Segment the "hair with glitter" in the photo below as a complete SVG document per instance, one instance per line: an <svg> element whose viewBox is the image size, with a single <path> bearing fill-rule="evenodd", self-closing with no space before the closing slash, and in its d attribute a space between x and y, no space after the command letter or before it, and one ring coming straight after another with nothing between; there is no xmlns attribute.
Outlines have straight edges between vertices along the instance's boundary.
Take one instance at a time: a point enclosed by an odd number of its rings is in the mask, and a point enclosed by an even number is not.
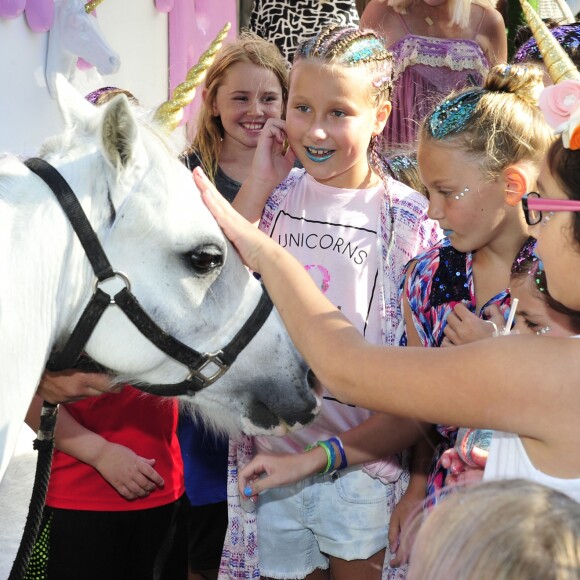
<svg viewBox="0 0 580 580"><path fill-rule="evenodd" d="M481 163L482 170L490 180L494 179L508 166L515 163L528 161L539 167L542 159L554 139L553 134L537 105L537 97L542 87L543 70L536 65L497 65L490 70L482 88L469 88L451 95L442 101L424 121L421 128L420 139L439 141L473 156Z"/></svg>
<svg viewBox="0 0 580 580"><path fill-rule="evenodd" d="M515 279L529 280L533 281L533 286L536 292L545 300L547 295L547 289L545 273L542 266L541 262L535 252L536 240L530 237L519 251L512 265L510 278Z"/></svg>
<svg viewBox="0 0 580 580"><path fill-rule="evenodd" d="M270 70L279 81L282 93L283 104L285 108L288 92L288 72L287 63L281 55L276 45L263 39L251 31L243 31L236 40L223 45L216 56L214 61L208 69L204 83L206 93L195 123L195 134L192 141L190 150L196 153L200 160L203 169L210 180L214 181L217 172L224 134L224 130L220 118L213 115L213 108L219 87L223 84L225 77L232 66L239 63L249 63Z"/></svg>
<svg viewBox="0 0 580 580"><path fill-rule="evenodd" d="M98 106L102 105L110 101L114 97L120 94L123 94L132 102L138 105L138 101L130 91L112 86L105 86L93 91L85 96L85 99L93 104L93 105Z"/></svg>
<svg viewBox="0 0 580 580"><path fill-rule="evenodd" d="M580 23L576 22L559 26L555 26L549 27L551 33L556 39L560 45L570 57L576 67L580 67ZM532 36L520 46L516 52L512 60L513 63L522 63L533 62L542 63L543 59L535 38ZM526 31L531 31L529 27L525 27ZM518 31L520 35L524 31Z"/></svg>
<svg viewBox="0 0 580 580"><path fill-rule="evenodd" d="M298 47L294 56L293 65L303 60L314 59L326 64L347 67L363 67L368 74L370 94L373 106L380 106L389 100L393 82L393 55L387 48L384 40L374 31L370 29L363 29L353 26L344 26L336 24L324 26L318 34L302 42Z"/></svg>
<svg viewBox="0 0 580 580"><path fill-rule="evenodd" d="M421 180L419 172L416 152L412 151L401 151L397 152L393 151L384 156L385 168L388 173L396 180L423 194L428 198L428 193L424 185Z"/></svg>
<svg viewBox="0 0 580 580"><path fill-rule="evenodd" d="M450 27L455 25L461 28L466 28L469 24L470 15L472 0L449 0L447 1L450 19ZM403 14L406 13L408 7L414 3L419 3L423 0L387 0L387 4L396 11Z"/></svg>

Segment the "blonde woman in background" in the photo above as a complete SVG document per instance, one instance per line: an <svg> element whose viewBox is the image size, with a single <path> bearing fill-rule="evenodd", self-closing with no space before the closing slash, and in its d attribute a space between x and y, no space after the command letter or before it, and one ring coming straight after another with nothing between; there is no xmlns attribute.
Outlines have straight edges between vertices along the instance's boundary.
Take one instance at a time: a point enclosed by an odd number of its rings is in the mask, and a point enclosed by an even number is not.
<svg viewBox="0 0 580 580"><path fill-rule="evenodd" d="M387 147L415 143L420 123L439 101L453 90L472 85L481 85L490 66L507 61L507 40L503 18L489 3L477 3L470 0L371 0L362 15L361 26L372 28L386 37L387 43L395 58L395 88L392 99L393 111L384 132Z"/></svg>

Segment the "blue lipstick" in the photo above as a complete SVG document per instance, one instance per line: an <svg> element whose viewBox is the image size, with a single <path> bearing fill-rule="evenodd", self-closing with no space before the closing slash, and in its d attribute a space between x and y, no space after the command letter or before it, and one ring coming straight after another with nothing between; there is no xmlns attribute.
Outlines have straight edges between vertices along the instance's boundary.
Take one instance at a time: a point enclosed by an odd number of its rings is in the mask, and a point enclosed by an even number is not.
<svg viewBox="0 0 580 580"><path fill-rule="evenodd" d="M323 162L331 158L334 153L334 150L320 149L315 148L309 147L304 149L307 157L312 161L318 163ZM312 152L318 152L320 151L328 151L328 153L321 156Z"/></svg>

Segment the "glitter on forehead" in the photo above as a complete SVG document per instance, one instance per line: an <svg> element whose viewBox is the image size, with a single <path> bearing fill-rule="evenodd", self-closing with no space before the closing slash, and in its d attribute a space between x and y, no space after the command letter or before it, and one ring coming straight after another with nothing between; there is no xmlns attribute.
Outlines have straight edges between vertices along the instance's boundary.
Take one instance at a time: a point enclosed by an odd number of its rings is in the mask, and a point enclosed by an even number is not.
<svg viewBox="0 0 580 580"><path fill-rule="evenodd" d="M481 98L487 91L477 88L445 100L436 107L434 111L430 114L426 122L429 134L436 139L443 139L449 135L459 133L463 131L467 123L471 118Z"/></svg>

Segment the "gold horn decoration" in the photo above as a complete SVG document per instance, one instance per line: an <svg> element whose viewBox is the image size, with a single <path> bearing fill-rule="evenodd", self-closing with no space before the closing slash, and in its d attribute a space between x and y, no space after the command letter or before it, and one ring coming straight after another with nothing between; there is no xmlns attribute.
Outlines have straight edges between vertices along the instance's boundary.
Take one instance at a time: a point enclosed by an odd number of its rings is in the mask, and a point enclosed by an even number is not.
<svg viewBox="0 0 580 580"><path fill-rule="evenodd" d="M104 0L92 0L85 4L85 12L88 14L92 13Z"/></svg>
<svg viewBox="0 0 580 580"><path fill-rule="evenodd" d="M167 128L168 132L172 132L179 124L183 117L183 109L192 102L195 95L196 89L204 80L207 70L212 63L231 26L228 22L220 31L217 36L206 51L200 57L199 62L189 70L186 76L186 80L175 88L173 95L170 99L158 107L154 115L154 120L163 125Z"/></svg>
<svg viewBox="0 0 580 580"><path fill-rule="evenodd" d="M555 84L565 79L576 80L580 80L580 73L572 61L545 24L539 16L526 0L520 0L524 15L536 41L539 50L542 55L544 63L550 76Z"/></svg>

